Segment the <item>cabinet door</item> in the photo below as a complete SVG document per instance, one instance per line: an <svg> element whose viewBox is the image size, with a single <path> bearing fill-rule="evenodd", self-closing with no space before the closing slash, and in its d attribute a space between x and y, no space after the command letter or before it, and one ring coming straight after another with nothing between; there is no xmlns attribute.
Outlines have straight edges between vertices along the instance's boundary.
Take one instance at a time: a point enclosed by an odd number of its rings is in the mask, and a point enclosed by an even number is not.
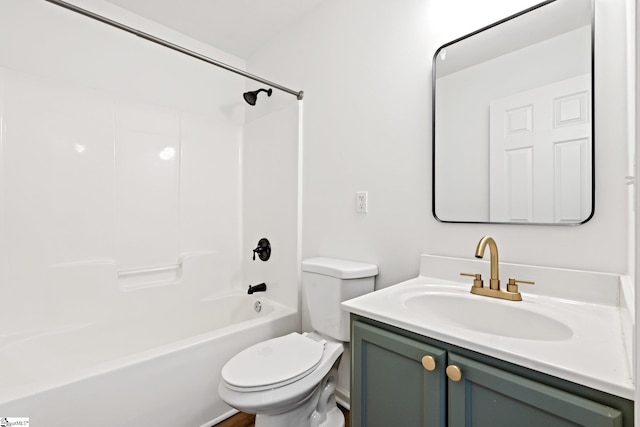
<svg viewBox="0 0 640 427"><path fill-rule="evenodd" d="M520 427L601 426L622 426L622 414L618 410L498 369L449 352L447 365L459 367L462 376L460 381L448 380L448 407L449 427L507 427L516 426Z"/></svg>
<svg viewBox="0 0 640 427"><path fill-rule="evenodd" d="M354 320L352 338L352 358L351 427L388 427L392 426L415 427L423 426L442 427L446 425L445 407L446 379L444 372L446 361L446 351L431 346ZM435 364L434 370L430 371L423 366L422 359L426 356L432 357Z"/></svg>

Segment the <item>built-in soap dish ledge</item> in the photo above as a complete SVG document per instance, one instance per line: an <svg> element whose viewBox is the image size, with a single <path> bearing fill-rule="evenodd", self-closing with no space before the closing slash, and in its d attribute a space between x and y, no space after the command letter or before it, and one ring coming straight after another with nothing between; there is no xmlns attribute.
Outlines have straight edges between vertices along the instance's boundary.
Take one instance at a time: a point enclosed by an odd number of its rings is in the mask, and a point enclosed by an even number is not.
<svg viewBox="0 0 640 427"><path fill-rule="evenodd" d="M176 264L144 268L134 269L119 270L117 274L119 286L122 291L131 291L153 287L170 285L179 282L182 277L183 271L183 264L182 259Z"/></svg>

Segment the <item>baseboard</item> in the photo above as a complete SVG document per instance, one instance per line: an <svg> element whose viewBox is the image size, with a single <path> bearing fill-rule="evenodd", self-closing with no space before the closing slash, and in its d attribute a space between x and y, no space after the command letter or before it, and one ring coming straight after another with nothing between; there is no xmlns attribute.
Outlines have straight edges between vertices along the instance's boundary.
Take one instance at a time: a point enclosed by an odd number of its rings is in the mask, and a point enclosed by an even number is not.
<svg viewBox="0 0 640 427"><path fill-rule="evenodd" d="M201 427L212 427L225 420L238 413L239 411L235 409L232 409L220 416L200 426Z"/></svg>
<svg viewBox="0 0 640 427"><path fill-rule="evenodd" d="M339 387L337 387L335 393L336 401L339 405L348 410L350 410L350 394L348 390L345 390Z"/></svg>

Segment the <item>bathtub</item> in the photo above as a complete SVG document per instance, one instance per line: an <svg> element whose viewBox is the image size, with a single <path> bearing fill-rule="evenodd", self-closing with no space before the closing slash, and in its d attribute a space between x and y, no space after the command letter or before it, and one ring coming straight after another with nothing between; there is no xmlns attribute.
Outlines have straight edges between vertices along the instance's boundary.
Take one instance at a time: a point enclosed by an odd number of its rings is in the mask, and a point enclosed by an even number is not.
<svg viewBox="0 0 640 427"><path fill-rule="evenodd" d="M221 368L237 352L257 342L299 329L298 312L259 295L234 293L201 301L187 310L163 312L151 316L148 312L138 318L133 314L108 324L80 324L58 325L18 333L0 335L0 417L28 417L31 425L52 427L87 426L134 426L209 427L236 412L220 400L217 391ZM259 313L255 308L256 303L261 307Z"/></svg>

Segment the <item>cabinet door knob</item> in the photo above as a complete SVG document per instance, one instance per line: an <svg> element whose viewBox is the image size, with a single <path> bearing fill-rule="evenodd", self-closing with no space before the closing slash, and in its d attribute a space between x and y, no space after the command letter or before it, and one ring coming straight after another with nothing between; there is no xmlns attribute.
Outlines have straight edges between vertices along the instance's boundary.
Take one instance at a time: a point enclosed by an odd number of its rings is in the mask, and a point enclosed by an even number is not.
<svg viewBox="0 0 640 427"><path fill-rule="evenodd" d="M429 371L434 371L436 367L436 362L434 358L431 356L427 355L422 358L422 364L425 369Z"/></svg>
<svg viewBox="0 0 640 427"><path fill-rule="evenodd" d="M446 374L449 379L455 382L456 382L460 381L462 377L462 373L459 367L455 365L449 365L446 369Z"/></svg>

